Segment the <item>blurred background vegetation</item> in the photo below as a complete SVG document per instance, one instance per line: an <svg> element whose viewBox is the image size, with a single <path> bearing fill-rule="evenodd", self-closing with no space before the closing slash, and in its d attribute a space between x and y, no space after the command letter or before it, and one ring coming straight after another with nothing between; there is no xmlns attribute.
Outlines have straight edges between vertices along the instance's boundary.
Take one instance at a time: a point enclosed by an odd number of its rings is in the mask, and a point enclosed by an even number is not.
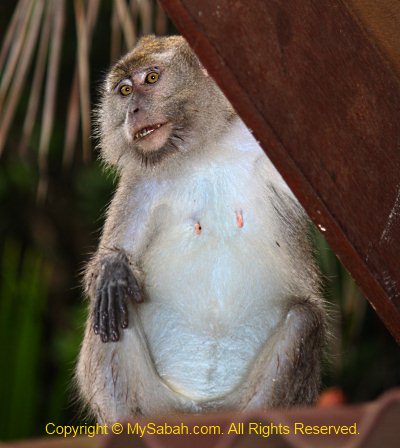
<svg viewBox="0 0 400 448"><path fill-rule="evenodd" d="M0 5L0 187L0 352L2 356L0 374L0 440L43 436L45 424L50 421L60 424L83 423L75 400L72 379L74 366L82 338L86 309L80 286L80 271L88 256L95 248L103 221L105 207L111 199L115 181L101 170L90 136L90 111L99 98L99 86L110 64L134 44L137 38L150 32L161 34L177 32L154 0L1 0ZM325 365L324 388L339 386L349 403L374 399L385 390L400 384L400 350L317 230L311 229L316 245L316 254L325 278L324 292L333 309L333 336L330 346L332 361Z"/></svg>

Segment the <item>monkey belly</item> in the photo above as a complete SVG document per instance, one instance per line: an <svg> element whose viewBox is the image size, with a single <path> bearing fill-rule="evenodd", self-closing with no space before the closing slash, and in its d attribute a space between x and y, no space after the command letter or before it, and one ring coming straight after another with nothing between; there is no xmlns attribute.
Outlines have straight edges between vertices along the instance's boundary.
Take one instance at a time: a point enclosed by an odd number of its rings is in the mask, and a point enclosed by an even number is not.
<svg viewBox="0 0 400 448"><path fill-rule="evenodd" d="M233 215L230 235L218 225L219 220L215 215L209 218L203 217L200 229L193 228L194 233L172 225L166 226L169 230L161 233L148 252L144 261L148 301L138 307L153 359L158 373L171 388L195 400L206 400L222 396L233 390L251 369L252 364L278 322L282 306L282 285L268 247L251 228L246 232L241 233ZM211 231L213 223L216 229Z"/></svg>

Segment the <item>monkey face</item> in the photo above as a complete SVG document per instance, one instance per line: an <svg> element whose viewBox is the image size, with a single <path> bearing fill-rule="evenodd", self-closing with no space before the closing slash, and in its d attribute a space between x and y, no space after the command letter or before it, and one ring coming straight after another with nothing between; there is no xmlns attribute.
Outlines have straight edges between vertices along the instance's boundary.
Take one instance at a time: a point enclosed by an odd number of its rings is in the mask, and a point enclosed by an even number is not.
<svg viewBox="0 0 400 448"><path fill-rule="evenodd" d="M156 107L166 100L161 96L164 78L165 68L155 67L149 67L141 68L136 71L128 78L122 80L115 89L122 96L121 100L127 102L126 107L124 125L124 131L127 142L129 142L133 150L140 154L146 160L150 157L158 156L161 150L165 153L173 128L173 122L168 119L163 107Z"/></svg>
<svg viewBox="0 0 400 448"><path fill-rule="evenodd" d="M130 160L140 161L141 165L152 166L169 157L185 153L201 146L205 138L213 135L221 123L225 123L227 114L232 116L232 108L211 78L206 74L198 60L184 39L180 37L157 38L148 37L142 39L137 46L114 66L107 77L102 103L99 109L99 127L103 157L109 162L120 166L131 165Z"/></svg>

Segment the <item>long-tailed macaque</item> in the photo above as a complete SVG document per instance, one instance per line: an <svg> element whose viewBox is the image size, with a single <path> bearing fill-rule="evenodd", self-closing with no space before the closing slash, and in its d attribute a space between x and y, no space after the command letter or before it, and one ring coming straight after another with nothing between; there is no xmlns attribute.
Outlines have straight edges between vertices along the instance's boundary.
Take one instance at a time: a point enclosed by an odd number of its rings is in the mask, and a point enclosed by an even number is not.
<svg viewBox="0 0 400 448"><path fill-rule="evenodd" d="M223 410L241 410L312 403L317 396L320 378L320 357L325 338L325 312L319 290L319 273L315 266L308 237L308 220L302 208L250 132L182 37L150 37L145 38L113 67L107 77L98 116L98 132L103 160L117 169L119 184L109 209L99 247L86 269L85 285L90 301L90 312L77 370L78 384L83 398L100 422L110 422L139 415L151 416L176 412L201 412Z"/></svg>

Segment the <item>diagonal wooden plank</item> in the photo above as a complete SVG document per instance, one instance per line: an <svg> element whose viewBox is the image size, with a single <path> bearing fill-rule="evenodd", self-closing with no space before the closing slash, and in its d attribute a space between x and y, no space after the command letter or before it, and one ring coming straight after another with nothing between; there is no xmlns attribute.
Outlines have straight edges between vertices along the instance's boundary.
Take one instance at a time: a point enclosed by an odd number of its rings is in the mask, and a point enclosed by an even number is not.
<svg viewBox="0 0 400 448"><path fill-rule="evenodd" d="M249 127L253 130L263 147L339 257L353 276L394 337L400 342L400 175L400 86L398 78L361 24L340 0L271 0L267 2L260 0L162 0L162 4L180 31L188 40L209 72L214 77Z"/></svg>
<svg viewBox="0 0 400 448"><path fill-rule="evenodd" d="M384 53L384 57L389 60L393 68L400 77L400 0L343 0L351 12L353 12L355 19L361 22L362 26L371 36L373 43Z"/></svg>

